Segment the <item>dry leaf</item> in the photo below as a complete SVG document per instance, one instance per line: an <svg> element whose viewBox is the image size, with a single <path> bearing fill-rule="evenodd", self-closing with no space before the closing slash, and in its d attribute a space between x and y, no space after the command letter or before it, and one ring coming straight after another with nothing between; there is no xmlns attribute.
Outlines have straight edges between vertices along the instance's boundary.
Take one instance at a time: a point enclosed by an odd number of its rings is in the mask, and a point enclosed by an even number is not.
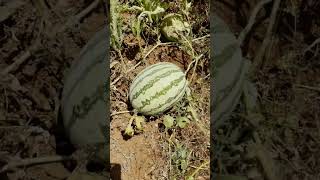
<svg viewBox="0 0 320 180"><path fill-rule="evenodd" d="M42 109L47 111L51 110L51 107L49 102L47 98L47 97L44 96L39 90L40 89L32 89L30 94L31 94L32 99L36 102L37 106Z"/></svg>

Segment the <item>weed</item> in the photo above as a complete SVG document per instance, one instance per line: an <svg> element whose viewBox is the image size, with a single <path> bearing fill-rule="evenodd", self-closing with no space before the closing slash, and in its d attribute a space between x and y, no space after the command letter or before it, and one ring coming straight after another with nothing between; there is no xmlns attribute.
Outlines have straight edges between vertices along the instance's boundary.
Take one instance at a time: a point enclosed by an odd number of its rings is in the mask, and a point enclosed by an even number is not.
<svg viewBox="0 0 320 180"><path fill-rule="evenodd" d="M157 28L157 24L162 17L164 13L167 6L165 3L162 3L158 0L150 1L152 0L139 0L135 1L134 5L130 7L127 5L125 9L125 11L133 11L139 14L133 21L131 27L131 29L134 35L138 38L140 38L142 33L146 27L146 26L150 26L153 25Z"/></svg>
<svg viewBox="0 0 320 180"><path fill-rule="evenodd" d="M118 51L121 47L122 41L123 40L122 25L123 25L119 14L119 10L120 6L119 5L118 0L110 0L110 6L111 24L110 23L111 31L111 47L116 50Z"/></svg>

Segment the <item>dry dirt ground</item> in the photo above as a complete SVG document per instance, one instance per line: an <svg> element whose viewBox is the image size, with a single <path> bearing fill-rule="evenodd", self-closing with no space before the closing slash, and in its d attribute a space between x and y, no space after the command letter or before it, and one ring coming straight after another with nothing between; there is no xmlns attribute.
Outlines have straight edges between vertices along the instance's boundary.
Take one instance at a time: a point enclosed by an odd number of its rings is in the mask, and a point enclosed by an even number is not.
<svg viewBox="0 0 320 180"><path fill-rule="evenodd" d="M95 6L85 13L80 12L89 7L94 1L80 0L61 0L57 1L49 0L44 1L34 0L23 0L21 1L0 1L1 14L0 33L0 66L1 72L8 71L5 75L1 74L0 85L0 164L1 171L9 163L18 162L22 159L31 158L26 164L43 157L45 161L50 161L50 157L56 157L56 155L68 155L75 150L66 145L57 134L57 127L58 113L63 85L64 73L76 59L81 49L86 43L106 22L103 5ZM14 168L1 174L0 179L21 180L41 179L56 180L70 178L79 171L87 171L85 161L68 161L63 163L59 162L22 168ZM70 19L81 13L80 19ZM76 156L84 155L84 153L75 151ZM64 25L68 22L68 27Z"/></svg>
<svg viewBox="0 0 320 180"><path fill-rule="evenodd" d="M213 173L237 175L237 179L246 176L252 179L277 179L292 180L305 179L312 180L320 178L319 160L320 146L320 134L319 130L320 120L320 98L319 94L320 76L319 46L320 30L320 2L313 0L304 1L296 0L282 0L278 9L270 41L266 47L265 55L260 64L251 78L258 88L258 110L249 116L241 111L241 104L224 132L237 130L235 134L221 136L229 143L224 143L224 149L214 161ZM253 1L217 0L214 4L213 12L217 14L227 22L237 37L247 24L252 11L259 1ZM243 44L242 49L244 56L255 63L257 53L265 38L268 25L272 23L270 16L273 7L272 2L264 6L256 18L256 22Z"/></svg>
<svg viewBox="0 0 320 180"><path fill-rule="evenodd" d="M308 179L312 180L320 178L319 166L320 140L320 110L319 86L320 82L318 43L311 46L320 35L319 0L282 0L274 28L271 45L267 47L267 55L260 71L252 78L258 89L260 110L253 122L247 122L248 117L243 117L241 113L235 112L231 126L243 129L235 144L227 144L223 154L214 160L215 165L212 171L217 173L251 177L250 179L267 179L274 176L271 166L280 171L278 179L293 180ZM77 24L50 38L53 27L60 27L71 17L79 13L93 1L81 0L57 1L47 0L50 13L46 14L45 10L35 3L25 0L23 4L17 3L17 7L1 15L0 30L0 66L1 71L15 62L34 44L38 41L41 45L35 49L31 49L32 55L23 62L9 71L9 75L0 79L0 169L8 163L24 158L48 157L57 154L56 147L65 145L56 143L55 126L63 82L64 72L75 58L88 40L105 22L103 8L95 8ZM174 147L169 151L168 139L171 137L161 129L161 117L151 118L145 125L145 132L125 141L121 133L125 127L130 114L112 116L111 147L114 155L111 160L121 165L121 172L124 177L134 177L162 179L181 172L170 165L169 157L172 153ZM110 93L112 102L111 107L112 112L128 110L127 89L133 77L146 66L165 59L176 63L185 69L191 57L184 57L183 52L175 47L161 46L151 53L147 61L116 83ZM81 168L85 168L86 163L72 161L67 163L57 163L20 168L1 174L0 179L48 179L56 180L68 178L79 163ZM253 9L258 1L216 0L214 11L222 17L230 26L232 30L237 36L245 26ZM173 137L194 153L188 172L192 172L209 157L207 147L203 146L207 141L194 125L190 124L187 128L177 130ZM257 49L262 45L272 6L268 5L263 9L242 48L244 56L251 60L255 57ZM123 58L127 61L127 68L133 67L141 57L136 40L128 33L124 42L125 47L122 51ZM209 69L197 67L197 79L192 86L195 94L209 94L209 81L206 77ZM251 143L252 135L262 140L262 150L256 158L248 157L247 149ZM201 20L193 26L199 34L194 34L197 38L206 35L208 27L208 20ZM208 99L204 98L203 105L198 112L204 122L208 122ZM199 179L208 177L207 167L199 171ZM110 59L119 61L118 54L114 51ZM154 40L143 46L149 49L155 44ZM123 72L114 67L114 76L118 76ZM201 44L206 45L205 41L196 46L201 50ZM0 1L1 6L9 1ZM205 4L200 1L195 7ZM65 152L73 150L62 148Z"/></svg>
<svg viewBox="0 0 320 180"><path fill-rule="evenodd" d="M174 128L168 132L164 131L163 119L163 115L152 117L146 117L146 123L144 123L144 132L135 135L131 138L124 138L123 133L133 113L126 113L116 114L125 111L131 111L132 109L128 100L129 86L136 75L142 70L148 66L160 62L171 62L186 70L193 60L189 54L180 47L183 45L177 44L164 45L157 46L157 35L153 35L151 32L160 27L156 25L148 27L142 30L140 42L142 46L142 50L139 49L139 39L131 32L131 26L134 18L138 17L137 13L131 12L124 12L119 14L123 22L123 42L120 50L120 54L114 49L111 50L111 89L110 93L111 99L111 119L110 145L111 163L120 164L122 177L124 179L183 179L190 175L199 167L199 171L193 177L196 179L209 179L209 163L205 164L206 161L209 162L209 136L204 135L197 126L195 122L191 122L186 128ZM190 85L191 92L196 101L196 110L200 118L201 124L209 129L210 124L209 118L210 81L209 76L209 37L193 42L192 45L196 52L203 55L195 69L193 80ZM191 10L189 23L192 25L193 39L205 36L209 34L208 1L195 1ZM175 153L180 153L183 149L190 154L186 168L179 167L174 158ZM166 12L178 12L182 1L166 1L170 2L169 7ZM176 117L176 112L173 110L165 113ZM191 79L193 68L188 75L188 79ZM166 43L165 39L161 37L161 42ZM152 52L144 59L143 59L149 51ZM125 1L120 3L123 5L128 1ZM181 149L178 145L182 145ZM123 78L118 79L119 76Z"/></svg>

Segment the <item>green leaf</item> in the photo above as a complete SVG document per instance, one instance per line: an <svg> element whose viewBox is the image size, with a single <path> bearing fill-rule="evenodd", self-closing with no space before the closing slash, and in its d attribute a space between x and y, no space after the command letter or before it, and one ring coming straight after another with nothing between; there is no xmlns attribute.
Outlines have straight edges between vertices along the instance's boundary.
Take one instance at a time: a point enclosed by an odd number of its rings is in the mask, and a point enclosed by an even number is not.
<svg viewBox="0 0 320 180"><path fill-rule="evenodd" d="M166 7L167 9L167 4L165 3L163 3L159 0L138 0L138 5L142 7L144 9L142 13L147 14L150 19L149 20L157 22L161 17L165 11Z"/></svg>
<svg viewBox="0 0 320 180"><path fill-rule="evenodd" d="M186 160L181 160L181 164L180 162L181 168L182 170L186 170L188 166L188 164Z"/></svg>
<svg viewBox="0 0 320 180"><path fill-rule="evenodd" d="M118 0L111 0L110 3L110 15L111 21L110 25L111 31L111 47L117 50L121 47L123 36L121 26L122 28L122 22L121 18L119 14L119 9L120 9Z"/></svg>
<svg viewBox="0 0 320 180"><path fill-rule="evenodd" d="M186 149L182 148L179 152L179 154L180 158L185 159L187 158L187 153L188 153Z"/></svg>
<svg viewBox="0 0 320 180"><path fill-rule="evenodd" d="M172 13L165 16L162 21L160 29L161 29L161 33L165 36L167 40L175 42L184 41L182 40L185 40L180 37L184 36L188 37L191 31L191 27L189 23L188 25L188 22L185 22L180 14L176 14Z"/></svg>
<svg viewBox="0 0 320 180"><path fill-rule="evenodd" d="M172 117L168 115L165 115L163 121L163 123L167 129L173 127L175 119Z"/></svg>
<svg viewBox="0 0 320 180"><path fill-rule="evenodd" d="M138 130L141 131L143 130L142 122L143 124L145 122L145 118L142 116L137 116L135 119L135 123Z"/></svg>
<svg viewBox="0 0 320 180"><path fill-rule="evenodd" d="M191 8L192 3L190 2L187 1L189 0L183 0L183 8L182 12L186 15L188 16L189 14L189 12Z"/></svg>
<svg viewBox="0 0 320 180"><path fill-rule="evenodd" d="M131 126L130 124L128 127L127 125L127 129L126 127L124 134L130 136L131 138L134 134L134 130Z"/></svg>
<svg viewBox="0 0 320 180"><path fill-rule="evenodd" d="M190 120L186 117L179 117L175 120L177 120L177 125L181 128L185 128L186 126L186 125L190 123Z"/></svg>
<svg viewBox="0 0 320 180"><path fill-rule="evenodd" d="M132 24L132 31L134 35L139 37L141 33L141 23L140 19L135 19L133 23Z"/></svg>
<svg viewBox="0 0 320 180"><path fill-rule="evenodd" d="M189 176L188 175L187 180L193 180L195 179L191 176Z"/></svg>

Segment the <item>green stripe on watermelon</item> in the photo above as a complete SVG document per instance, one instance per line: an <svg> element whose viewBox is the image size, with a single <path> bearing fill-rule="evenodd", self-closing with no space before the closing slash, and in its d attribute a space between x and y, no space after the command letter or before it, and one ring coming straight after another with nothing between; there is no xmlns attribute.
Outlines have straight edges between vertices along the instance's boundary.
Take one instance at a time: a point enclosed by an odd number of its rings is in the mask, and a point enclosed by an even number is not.
<svg viewBox="0 0 320 180"><path fill-rule="evenodd" d="M185 92L186 91L184 91L187 85L187 83L185 83L183 87L178 90L181 93L177 96L174 96L167 99L165 103L161 104L158 106L144 113L147 114L156 114L160 112L162 112L166 110L171 107L172 104L173 106L173 103L178 101L178 100L182 98Z"/></svg>
<svg viewBox="0 0 320 180"><path fill-rule="evenodd" d="M178 86L180 82L184 80L185 78L186 77L182 76L180 78L173 80L170 84L160 91L158 92L153 96L151 98L144 101L142 101L142 106L137 109L139 111L141 111L145 106L150 105L150 102L164 95L171 89L175 86Z"/></svg>
<svg viewBox="0 0 320 180"><path fill-rule="evenodd" d="M219 106L214 102L215 105L213 105L213 114L215 115L214 119L216 119L214 122L214 126L215 128L219 128L224 122L228 116L234 109L237 104L238 104L240 97L243 92L242 90L244 81L246 80L245 78L245 74L247 71L249 67L249 62L245 61L244 61L243 65L241 73L239 76L240 78L236 83L232 89L228 94L223 100L223 101L218 102ZM214 97L215 100L218 97Z"/></svg>
<svg viewBox="0 0 320 180"><path fill-rule="evenodd" d="M160 66L165 67L169 67L173 65L165 62L163 62L161 63L154 64L141 71L142 72L138 73L136 77L133 81L131 87L135 86L137 83L138 81L139 83L140 79L145 77L146 76L141 76L142 74L149 73L149 71L155 70L156 69Z"/></svg>
<svg viewBox="0 0 320 180"><path fill-rule="evenodd" d="M132 100L133 101L137 98L142 94L143 94L156 83L163 78L164 78L171 75L172 74L178 72L182 72L179 70L174 69L176 70L171 70L164 73L160 75L155 77L155 79L154 79L149 82L141 89L136 93L133 95ZM134 91L134 90L135 89L131 90Z"/></svg>
<svg viewBox="0 0 320 180"><path fill-rule="evenodd" d="M168 68L172 68L172 66L166 66L158 69L156 69L145 75L141 77L139 77L139 79L134 80L133 84L131 85L131 89L130 91L134 90L137 86L137 85L143 81L147 78L151 76L152 75L156 74L161 71ZM144 72L141 72L144 74L148 72L156 67L160 66L158 65L159 66L155 66L151 68ZM163 64L159 64L162 65L163 67ZM137 78L139 75L138 73L138 75Z"/></svg>

